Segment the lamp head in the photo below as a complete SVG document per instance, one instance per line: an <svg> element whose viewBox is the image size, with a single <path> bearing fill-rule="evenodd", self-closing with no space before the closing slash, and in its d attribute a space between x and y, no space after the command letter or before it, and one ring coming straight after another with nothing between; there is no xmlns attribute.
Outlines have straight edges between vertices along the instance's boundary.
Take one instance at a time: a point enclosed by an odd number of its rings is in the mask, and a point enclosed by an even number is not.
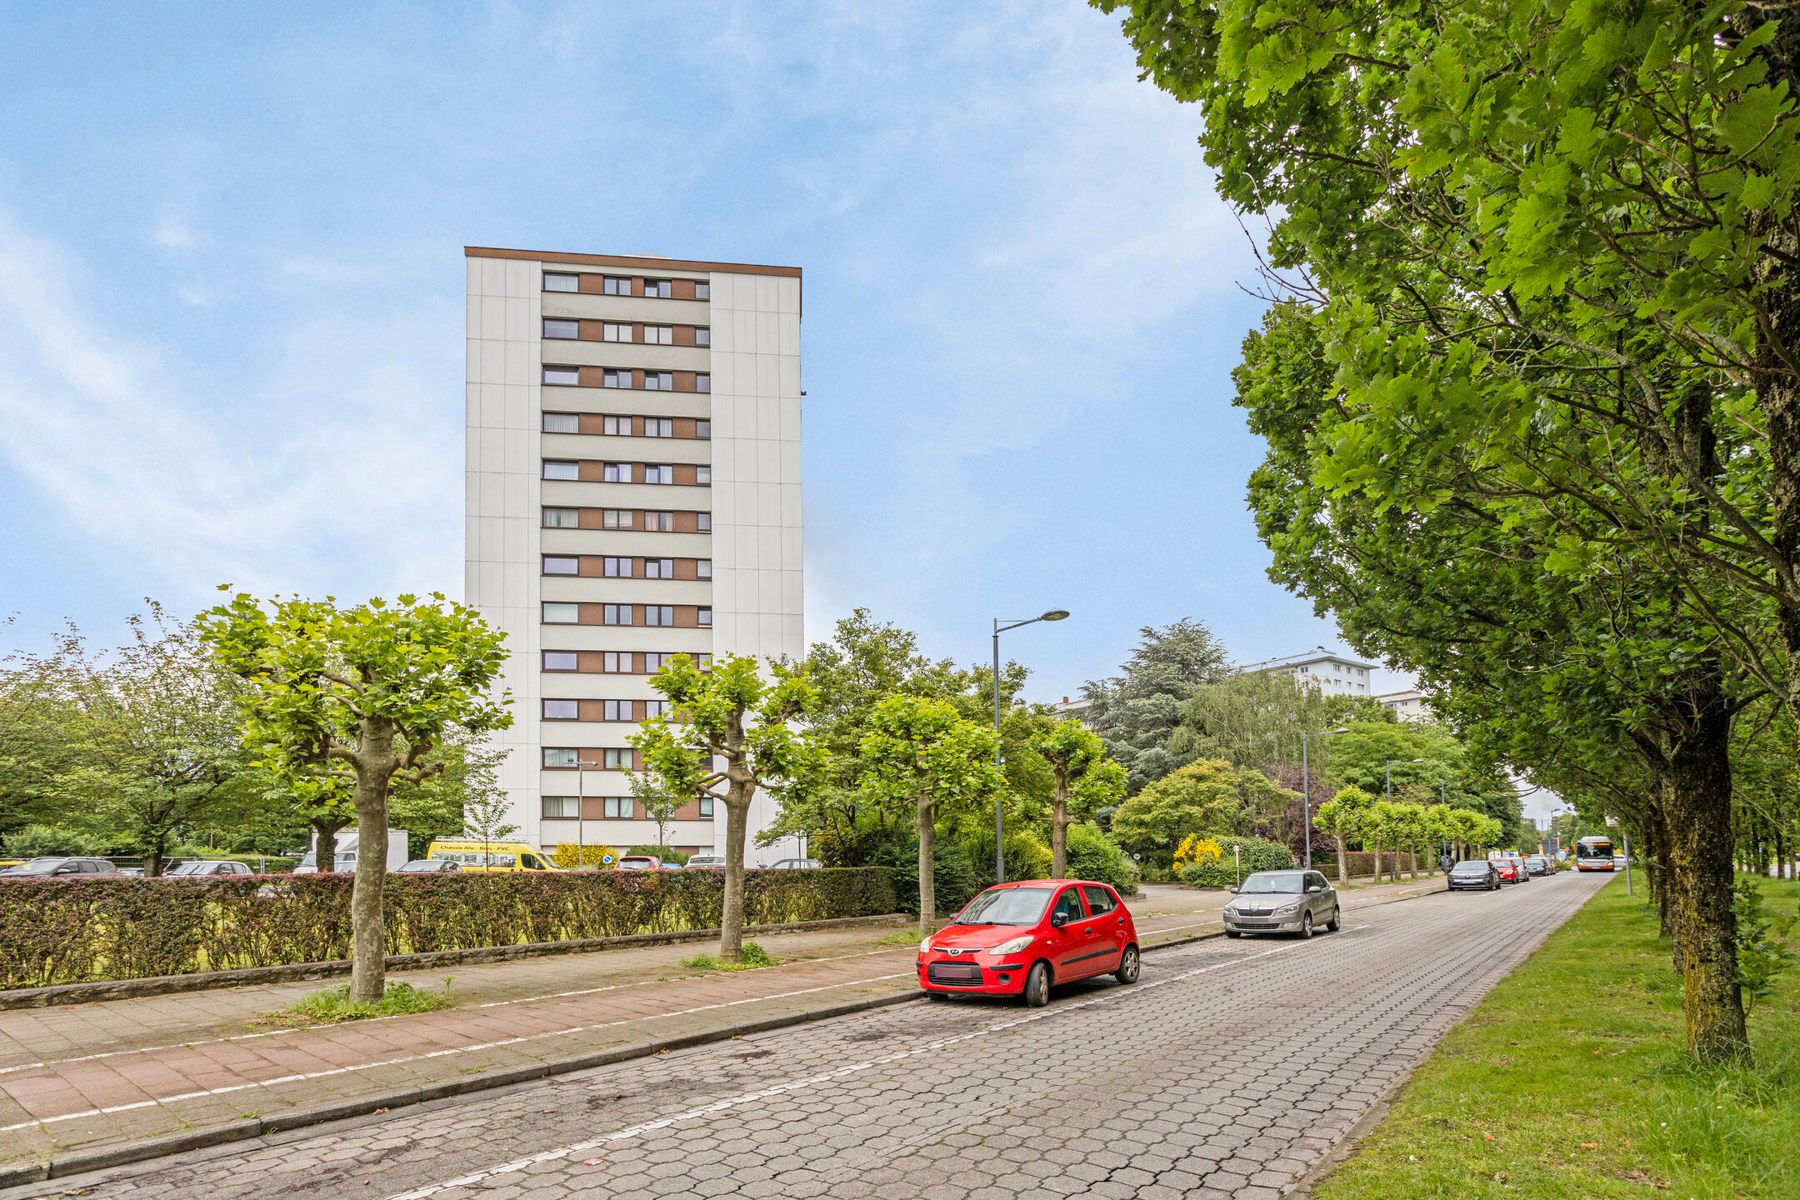
<svg viewBox="0 0 1800 1200"><path fill-rule="evenodd" d="M1044 621L1059 621L1065 619L1070 615L1067 610L1055 609L1046 612L1038 619Z"/></svg>

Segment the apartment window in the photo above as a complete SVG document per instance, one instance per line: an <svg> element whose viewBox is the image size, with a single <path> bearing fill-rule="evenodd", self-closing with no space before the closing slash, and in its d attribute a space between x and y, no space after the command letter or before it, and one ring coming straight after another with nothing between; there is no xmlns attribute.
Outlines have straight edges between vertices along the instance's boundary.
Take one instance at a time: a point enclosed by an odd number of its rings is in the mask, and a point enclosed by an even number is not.
<svg viewBox="0 0 1800 1200"><path fill-rule="evenodd" d="M714 810L715 800L711 797L701 797L699 800L699 816L702 818L710 818L714 816Z"/></svg>
<svg viewBox="0 0 1800 1200"><path fill-rule="evenodd" d="M702 607L697 610L697 625L704 627L710 627L713 622L713 609L710 607Z"/></svg>
<svg viewBox="0 0 1800 1200"><path fill-rule="evenodd" d="M542 573L546 575L556 575L571 576L579 574L579 559L575 556L544 555L542 559Z"/></svg>
<svg viewBox="0 0 1800 1200"><path fill-rule="evenodd" d="M606 369L603 373L603 386L607 388L631 388L633 384L633 372L628 369Z"/></svg>
<svg viewBox="0 0 1800 1200"><path fill-rule="evenodd" d="M709 671L712 663L712 653L701 653L695 656L697 669L703 672Z"/></svg>
<svg viewBox="0 0 1800 1200"><path fill-rule="evenodd" d="M695 391L702 393L710 393L710 374L701 373L696 375Z"/></svg>
<svg viewBox="0 0 1800 1200"><path fill-rule="evenodd" d="M574 320L544 318L542 324L542 335L545 339L568 340L574 340L579 338L579 322Z"/></svg>
<svg viewBox="0 0 1800 1200"><path fill-rule="evenodd" d="M602 510L602 526L606 529L631 529L633 525L632 514L631 510L609 510Z"/></svg>
<svg viewBox="0 0 1800 1200"><path fill-rule="evenodd" d="M665 605L645 605L644 609L645 613L645 625L650 626L670 626L674 625L673 606Z"/></svg>
<svg viewBox="0 0 1800 1200"><path fill-rule="evenodd" d="M674 512L645 511L644 516L644 528L648 531L674 532Z"/></svg>
<svg viewBox="0 0 1800 1200"><path fill-rule="evenodd" d="M605 577L626 578L633 577L633 559L629 557L616 557L608 556L603 559L603 573Z"/></svg>
<svg viewBox="0 0 1800 1200"><path fill-rule="evenodd" d="M629 626L633 624L633 606L627 605L608 604L604 606L603 623L607 625Z"/></svg>
<svg viewBox="0 0 1800 1200"><path fill-rule="evenodd" d="M575 748L559 748L545 747L542 752L544 768L571 768L579 765L579 750Z"/></svg>
<svg viewBox="0 0 1800 1200"><path fill-rule="evenodd" d="M544 272L543 277L543 290L555 292L579 292L579 275L571 273Z"/></svg>
<svg viewBox="0 0 1800 1200"><path fill-rule="evenodd" d="M645 371L643 386L644 390L673 390L673 376L671 372L665 372Z"/></svg>
<svg viewBox="0 0 1800 1200"><path fill-rule="evenodd" d="M545 602L542 606L542 622L552 624L572 624L579 623L579 604L564 602Z"/></svg>
<svg viewBox="0 0 1800 1200"><path fill-rule="evenodd" d="M603 750L602 768L614 770L632 770L634 766L633 753L630 749L616 748L608 748Z"/></svg>
<svg viewBox="0 0 1800 1200"><path fill-rule="evenodd" d="M579 462L571 460L543 460L542 467L542 477L546 480L555 480L574 481L579 480Z"/></svg>
<svg viewBox="0 0 1800 1200"><path fill-rule="evenodd" d="M696 484L702 486L710 486L712 482L712 474L710 466L698 466L696 469Z"/></svg>
<svg viewBox="0 0 1800 1200"><path fill-rule="evenodd" d="M611 722L631 721L635 719L632 706L634 702L627 700L604 700L603 705L603 720Z"/></svg>
<svg viewBox="0 0 1800 1200"><path fill-rule="evenodd" d="M712 433L710 420L698 420L695 424L695 437L702 439L710 439Z"/></svg>
<svg viewBox="0 0 1800 1200"><path fill-rule="evenodd" d="M673 429L673 421L669 419L645 418L643 422L644 432L643 436L650 437L670 438L674 436Z"/></svg>
<svg viewBox="0 0 1800 1200"><path fill-rule="evenodd" d="M665 716L668 704L666 700L651 700L645 702L645 719Z"/></svg>
<svg viewBox="0 0 1800 1200"><path fill-rule="evenodd" d="M541 797L542 817L548 819L574 819L579 816L580 800L575 796L546 796Z"/></svg>
<svg viewBox="0 0 1800 1200"><path fill-rule="evenodd" d="M652 579L670 579L674 577L673 560L669 558L651 558L645 560L645 578Z"/></svg>
<svg viewBox="0 0 1800 1200"><path fill-rule="evenodd" d="M605 416L603 420L603 434L613 436L633 436L632 418L627 416Z"/></svg>
<svg viewBox="0 0 1800 1200"><path fill-rule="evenodd" d="M634 340L632 324L614 323L607 322L602 327L603 341L610 342L629 343Z"/></svg>
<svg viewBox="0 0 1800 1200"><path fill-rule="evenodd" d="M643 341L648 344L671 345L673 340L673 327L665 325L644 325L643 330Z"/></svg>
<svg viewBox="0 0 1800 1200"><path fill-rule="evenodd" d="M607 295L619 295L628 296L633 293L631 278L625 278L606 276L603 283L603 293Z"/></svg>
<svg viewBox="0 0 1800 1200"><path fill-rule="evenodd" d="M543 507L542 512L542 526L546 528L579 528L579 509L564 507Z"/></svg>
<svg viewBox="0 0 1800 1200"><path fill-rule="evenodd" d="M697 281L695 285L696 298L702 300L710 300L710 281Z"/></svg>
<svg viewBox="0 0 1800 1200"><path fill-rule="evenodd" d="M700 512L696 514L696 520L697 530L703 532L710 532L712 528L712 514L709 512Z"/></svg>
<svg viewBox="0 0 1800 1200"><path fill-rule="evenodd" d="M609 462L604 464L603 471L603 481L610 483L628 483L633 482L632 464L627 463L615 463Z"/></svg>
<svg viewBox="0 0 1800 1200"><path fill-rule="evenodd" d="M548 385L574 386L579 384L579 368L572 366L562 366L544 365L542 371L542 383Z"/></svg>
<svg viewBox="0 0 1800 1200"><path fill-rule="evenodd" d="M579 716L578 701L573 699L543 699L542 704L542 715L544 720L577 720Z"/></svg>
<svg viewBox="0 0 1800 1200"><path fill-rule="evenodd" d="M612 819L632 819L634 815L634 800L630 797L606 797L603 801L605 818Z"/></svg>
<svg viewBox="0 0 1800 1200"><path fill-rule="evenodd" d="M544 412L542 416L542 431L548 433L579 433L579 415L572 413Z"/></svg>
<svg viewBox="0 0 1800 1200"><path fill-rule="evenodd" d="M702 347L710 347L710 327L696 327L694 332L696 345Z"/></svg>
<svg viewBox="0 0 1800 1200"><path fill-rule="evenodd" d="M712 570L712 560L703 559L696 562L696 574L698 579L710 579L713 577Z"/></svg>
<svg viewBox="0 0 1800 1200"><path fill-rule="evenodd" d="M657 652L649 652L644 655L646 672L653 674L662 668L669 659L674 657L670 654Z"/></svg>
<svg viewBox="0 0 1800 1200"><path fill-rule="evenodd" d="M644 468L644 477L642 481L647 484L670 484L674 482L672 465L652 465L646 464Z"/></svg>
<svg viewBox="0 0 1800 1200"><path fill-rule="evenodd" d="M543 654L543 670L547 672L572 672L578 670L578 657L575 651L557 651L545 650Z"/></svg>
<svg viewBox="0 0 1800 1200"><path fill-rule="evenodd" d="M630 673L632 669L632 654L628 652L610 652L604 652L603 661L603 670L608 673Z"/></svg>
<svg viewBox="0 0 1800 1200"><path fill-rule="evenodd" d="M672 282L668 280L660 280L644 279L643 284L643 295L648 297L665 298L672 298Z"/></svg>

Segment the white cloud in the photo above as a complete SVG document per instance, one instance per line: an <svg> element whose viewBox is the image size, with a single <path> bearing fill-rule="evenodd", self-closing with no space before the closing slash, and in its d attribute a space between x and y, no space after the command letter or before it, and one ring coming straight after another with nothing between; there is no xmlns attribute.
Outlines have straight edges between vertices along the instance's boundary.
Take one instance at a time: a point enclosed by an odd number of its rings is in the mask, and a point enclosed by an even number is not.
<svg viewBox="0 0 1800 1200"><path fill-rule="evenodd" d="M7 432L0 449L53 514L40 523L52 529L64 524L88 554L123 560L119 573L143 576L144 589L188 601L203 600L213 583L229 581L263 591L461 590L456 514L460 499L454 424L442 420L444 395L456 395L454 363L419 362L407 348L433 345L402 317L378 335L343 318L326 317L292 326L285 342L256 355L267 373L233 383L227 416L198 365L134 340L119 319L98 318L102 289L81 286L82 268L66 251L0 212L0 420ZM409 318L442 324L456 315L426 311Z"/></svg>
<svg viewBox="0 0 1800 1200"><path fill-rule="evenodd" d="M193 248L198 242L197 236L186 222L172 213L163 213L151 230L150 239L153 244L161 248L171 250L185 250Z"/></svg>

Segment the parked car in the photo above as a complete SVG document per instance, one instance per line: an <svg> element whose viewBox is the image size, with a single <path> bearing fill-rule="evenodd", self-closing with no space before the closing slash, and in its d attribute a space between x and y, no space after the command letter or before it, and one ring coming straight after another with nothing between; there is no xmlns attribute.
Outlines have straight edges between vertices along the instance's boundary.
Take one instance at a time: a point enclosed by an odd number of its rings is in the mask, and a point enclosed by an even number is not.
<svg viewBox="0 0 1800 1200"><path fill-rule="evenodd" d="M1501 886L1501 878L1495 862L1488 860L1465 860L1455 864L1449 873L1448 884L1450 890L1498 890Z"/></svg>
<svg viewBox="0 0 1800 1200"><path fill-rule="evenodd" d="M1627 856L1621 853L1615 853L1613 857L1613 863L1615 871L1627 869L1628 861Z"/></svg>
<svg viewBox="0 0 1800 1200"><path fill-rule="evenodd" d="M122 874L113 863L104 858L83 856L47 856L30 859L3 872L10 877L46 877L55 876L118 877Z"/></svg>
<svg viewBox="0 0 1800 1200"><path fill-rule="evenodd" d="M685 865L685 869L721 869L725 867L727 861L723 855L711 854L697 854L689 857Z"/></svg>
<svg viewBox="0 0 1800 1200"><path fill-rule="evenodd" d="M1107 884L1086 881L1038 880L1002 883L977 894L946 927L920 941L917 962L919 987L934 999L960 994L1020 997L1028 1007L1048 1004L1051 986L1110 973L1122 984L1132 984L1139 978L1140 962L1135 922L1116 891Z"/></svg>
<svg viewBox="0 0 1800 1200"><path fill-rule="evenodd" d="M169 877L190 878L204 878L230 876L247 876L255 873L246 863L232 860L194 860L181 863L166 873Z"/></svg>
<svg viewBox="0 0 1800 1200"><path fill-rule="evenodd" d="M766 869L780 870L785 869L818 869L822 866L819 860L811 858L786 858L770 864Z"/></svg>
<svg viewBox="0 0 1800 1200"><path fill-rule="evenodd" d="M1523 857L1517 851L1493 851L1488 854L1489 860L1500 864L1510 863L1514 870L1510 877L1502 870L1503 882L1514 883L1528 882L1531 877Z"/></svg>
<svg viewBox="0 0 1800 1200"><path fill-rule="evenodd" d="M461 863L447 859L433 859L410 860L397 869L399 873L455 873L461 871Z"/></svg>
<svg viewBox="0 0 1800 1200"><path fill-rule="evenodd" d="M343 873L354 872L359 858L359 835L351 830L338 833L334 843L334 870ZM386 870L396 870L407 861L408 834L405 830L390 828L388 832ZM292 873L296 875L317 874L316 845L301 858Z"/></svg>
<svg viewBox="0 0 1800 1200"><path fill-rule="evenodd" d="M1317 924L1322 926L1334 933L1340 928L1341 909L1335 890L1322 873L1312 870L1259 871L1250 875L1235 889L1236 897L1226 905L1223 915L1226 936L1235 938L1247 933L1291 932L1310 938Z"/></svg>
<svg viewBox="0 0 1800 1200"><path fill-rule="evenodd" d="M1512 858L1501 857L1489 859L1490 864L1495 868L1501 884L1514 884L1523 882L1526 877L1522 862Z"/></svg>
<svg viewBox="0 0 1800 1200"><path fill-rule="evenodd" d="M462 872L504 872L558 870L538 848L523 843L458 839L443 839L430 842L427 857L432 860L456 862ZM392 869L404 865L404 860Z"/></svg>
<svg viewBox="0 0 1800 1200"><path fill-rule="evenodd" d="M614 869L622 871L652 871L664 869L665 864L657 857L648 855L623 855L617 862Z"/></svg>
<svg viewBox="0 0 1800 1200"><path fill-rule="evenodd" d="M1526 857L1524 861L1528 874L1532 876L1542 876L1550 874L1552 870L1550 863L1543 855L1534 854Z"/></svg>

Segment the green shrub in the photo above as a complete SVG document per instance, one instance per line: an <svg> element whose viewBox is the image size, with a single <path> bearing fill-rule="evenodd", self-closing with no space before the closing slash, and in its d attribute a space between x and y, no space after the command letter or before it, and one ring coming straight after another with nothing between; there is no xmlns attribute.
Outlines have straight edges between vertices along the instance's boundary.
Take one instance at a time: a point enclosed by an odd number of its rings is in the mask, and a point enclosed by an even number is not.
<svg viewBox="0 0 1800 1200"><path fill-rule="evenodd" d="M1106 883L1128 896L1136 891L1137 874L1134 866L1119 846L1092 824L1072 824L1067 831L1068 877Z"/></svg>
<svg viewBox="0 0 1800 1200"><path fill-rule="evenodd" d="M658 858L660 861L677 863L684 866L690 856L671 847L652 845L635 845L628 848L624 853L632 855L646 855Z"/></svg>
<svg viewBox="0 0 1800 1200"><path fill-rule="evenodd" d="M755 969L777 965L778 961L756 942L747 940L740 945L740 959L736 963L729 962L714 954L704 953L685 960L684 965L692 969L738 971Z"/></svg>
<svg viewBox="0 0 1800 1200"><path fill-rule="evenodd" d="M401 981L388 981L381 1001L371 1004L350 1002L348 984L306 995L289 1010L297 1017L310 1022L327 1023L411 1013L438 1011L452 1006L447 981L445 991L434 993Z"/></svg>
<svg viewBox="0 0 1800 1200"><path fill-rule="evenodd" d="M1219 859L1196 862L1182 868L1178 875L1181 881L1192 886L1212 887L1231 886L1237 882L1239 868L1232 855L1232 846L1241 847L1241 873L1246 876L1256 871L1289 869L1294 863L1292 851L1285 845L1256 838L1218 835L1223 852Z"/></svg>
<svg viewBox="0 0 1800 1200"><path fill-rule="evenodd" d="M284 877L224 877L203 882L156 879L0 879L0 989L346 959L349 955L351 874ZM384 891L387 946L392 955L717 927L722 909L723 871L680 872L529 872L391 876ZM809 871L751 871L746 874L745 919L753 925L885 914L897 911L891 871L874 867Z"/></svg>
<svg viewBox="0 0 1800 1200"><path fill-rule="evenodd" d="M105 849L105 844L100 840L82 831L63 825L34 824L24 826L6 835L4 842L6 857L24 859L38 857L76 855L97 855Z"/></svg>

